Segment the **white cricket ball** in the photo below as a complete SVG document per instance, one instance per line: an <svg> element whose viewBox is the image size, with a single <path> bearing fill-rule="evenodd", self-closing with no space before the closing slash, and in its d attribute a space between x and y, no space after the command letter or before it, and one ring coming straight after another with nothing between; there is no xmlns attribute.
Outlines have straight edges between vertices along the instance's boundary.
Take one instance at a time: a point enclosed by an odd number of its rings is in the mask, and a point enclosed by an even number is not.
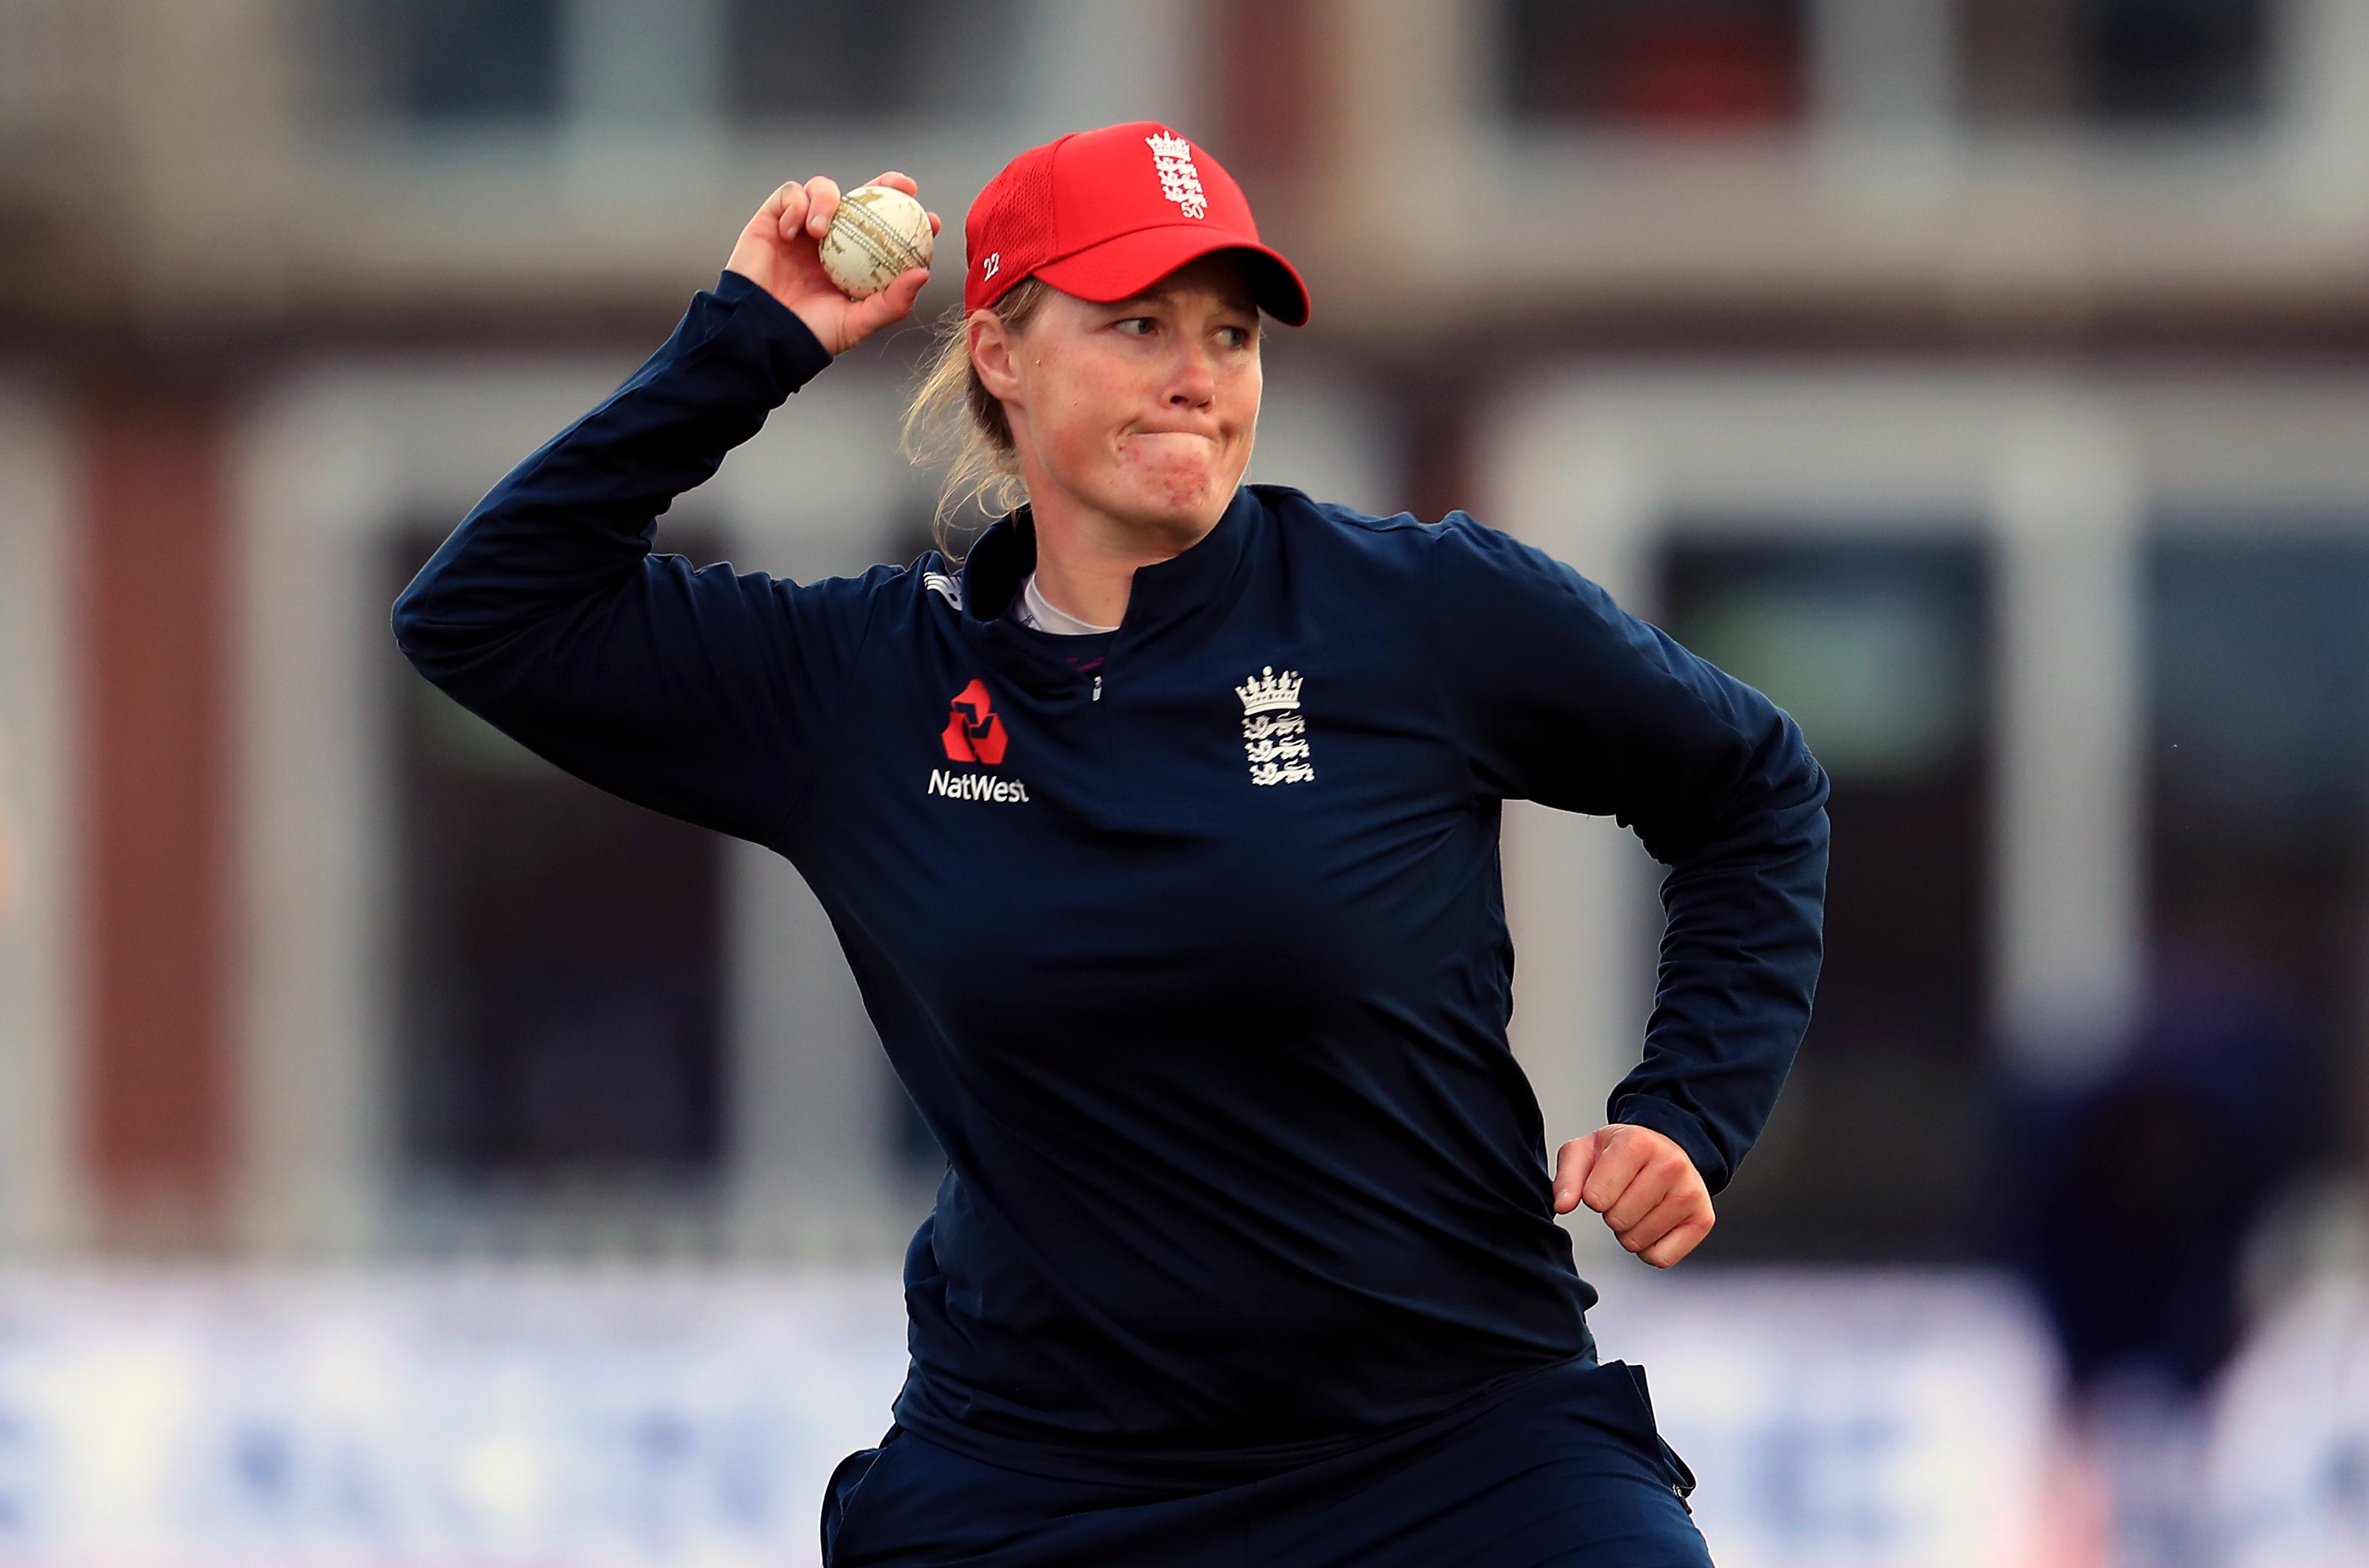
<svg viewBox="0 0 2369 1568"><path fill-rule="evenodd" d="M929 266L933 250L933 237L925 210L916 199L892 188L868 184L844 192L830 227L818 246L822 267L835 284L852 298L861 300L881 291L904 271Z"/></svg>

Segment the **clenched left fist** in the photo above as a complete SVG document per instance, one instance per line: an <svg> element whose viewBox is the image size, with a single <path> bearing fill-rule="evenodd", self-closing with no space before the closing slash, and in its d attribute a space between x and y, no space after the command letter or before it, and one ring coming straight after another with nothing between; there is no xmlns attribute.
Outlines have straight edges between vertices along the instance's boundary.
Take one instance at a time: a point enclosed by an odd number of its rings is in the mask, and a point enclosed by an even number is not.
<svg viewBox="0 0 2369 1568"><path fill-rule="evenodd" d="M1553 1187L1554 1212L1570 1213L1582 1203L1600 1213L1622 1246L1655 1267L1667 1268L1687 1255L1711 1231L1716 1218L1706 1185L1683 1149L1668 1137L1642 1126L1614 1123L1561 1147Z"/></svg>

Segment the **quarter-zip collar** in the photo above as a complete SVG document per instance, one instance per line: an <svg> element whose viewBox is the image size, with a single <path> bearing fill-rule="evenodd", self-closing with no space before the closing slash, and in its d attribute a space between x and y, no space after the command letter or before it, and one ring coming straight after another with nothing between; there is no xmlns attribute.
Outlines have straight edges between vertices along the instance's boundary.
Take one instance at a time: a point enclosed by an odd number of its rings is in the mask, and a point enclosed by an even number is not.
<svg viewBox="0 0 2369 1568"><path fill-rule="evenodd" d="M1197 542L1173 557L1136 569L1115 647L1139 642L1226 603L1233 597L1253 541L1265 519L1265 504L1249 486L1240 486L1215 526ZM1036 565L1036 540L1031 510L1025 504L997 521L979 537L967 555L962 573L962 613L967 638L1012 670L1025 684L1054 692L1075 684L1076 675L1036 635L1010 622L1005 612Z"/></svg>
<svg viewBox="0 0 2369 1568"><path fill-rule="evenodd" d="M1249 486L1240 486L1216 525L1196 544L1170 559L1138 568L1132 578L1128 603L1120 625L1121 640L1139 640L1226 601L1244 563L1253 539L1265 521L1265 506Z"/></svg>

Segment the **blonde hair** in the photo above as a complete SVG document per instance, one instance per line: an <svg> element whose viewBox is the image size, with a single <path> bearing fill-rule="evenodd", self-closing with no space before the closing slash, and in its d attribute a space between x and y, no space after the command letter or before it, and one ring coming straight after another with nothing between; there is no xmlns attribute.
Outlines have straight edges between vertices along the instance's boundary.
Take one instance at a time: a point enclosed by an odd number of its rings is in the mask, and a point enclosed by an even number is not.
<svg viewBox="0 0 2369 1568"><path fill-rule="evenodd" d="M915 384L903 421L900 449L915 465L946 465L933 521L933 533L943 553L959 559L951 539L955 519L972 505L990 515L1013 509L1028 499L1010 421L1002 404L986 388L970 359L967 313L958 306L942 319ZM1008 328L1024 329L1051 290L1032 276L1014 285L990 308Z"/></svg>

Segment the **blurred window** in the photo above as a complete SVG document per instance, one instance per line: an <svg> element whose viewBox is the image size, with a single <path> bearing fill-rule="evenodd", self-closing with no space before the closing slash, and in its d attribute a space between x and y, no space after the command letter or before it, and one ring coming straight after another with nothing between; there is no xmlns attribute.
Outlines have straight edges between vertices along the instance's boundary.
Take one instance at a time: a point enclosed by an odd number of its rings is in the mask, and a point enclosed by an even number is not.
<svg viewBox="0 0 2369 1568"><path fill-rule="evenodd" d="M2149 617L2152 934L2174 967L2226 969L2266 988L2302 1018L2312 1071L2331 1093L2363 1020L2360 980L2363 937L2369 937L2369 544L2356 541L2172 538L2156 545L2150 564Z"/></svg>
<svg viewBox="0 0 2369 1568"><path fill-rule="evenodd" d="M1021 0L727 0L727 99L734 117L754 120L886 116L964 116L1013 107L1013 83L1018 74L1015 40L1024 33Z"/></svg>
<svg viewBox="0 0 2369 1568"><path fill-rule="evenodd" d="M421 120L545 120L555 114L560 98L559 51L563 0L344 0L356 10L352 21L364 72L387 107L405 118Z"/></svg>
<svg viewBox="0 0 2369 1568"><path fill-rule="evenodd" d="M1802 97L1802 6L1798 0L1501 0L1499 47L1508 108L1516 120L1531 122L1675 128L1757 126L1791 120L1798 114Z"/></svg>
<svg viewBox="0 0 2369 1568"><path fill-rule="evenodd" d="M712 1172L723 1156L723 859L717 836L608 795L533 756L405 668L400 670L397 783L403 887L398 1056L405 1152L415 1169L444 1177L698 1176ZM424 537L404 552L393 582L399 589L436 544Z"/></svg>
<svg viewBox="0 0 2369 1568"><path fill-rule="evenodd" d="M2069 118L2139 124L2198 123L2245 118L2260 112L2266 97L2271 15L2268 0L1960 0L1965 91L1969 111L1977 121Z"/></svg>
<svg viewBox="0 0 2369 1568"><path fill-rule="evenodd" d="M2336 1153L2332 1108L2350 1103L2343 1047L2360 1029L2357 976L2364 924L2369 816L2369 543L2187 533L2176 521L2149 548L2146 578L2151 898L2149 969L2143 1004L2109 1071L2095 1079L2017 1083L2007 1100L2016 1158L1999 1173L2001 1242L2049 1305L2077 1387L2157 1388L2183 1398L2208 1389L2240 1332L2239 1282L2247 1242L2280 1188ZM2197 1180L2199 1148L2213 1149L2211 1180Z"/></svg>
<svg viewBox="0 0 2369 1568"><path fill-rule="evenodd" d="M1687 647L1766 693L1793 716L1831 778L1834 845L1826 913L1827 956L1807 1037L1768 1129L1740 1182L1723 1198L1713 1246L1722 1257L1915 1259L1969 1255L1974 1249L1983 1150L1986 698L1984 663L1985 577L1976 544L1688 541L1683 534L1666 559L1665 627Z"/></svg>

